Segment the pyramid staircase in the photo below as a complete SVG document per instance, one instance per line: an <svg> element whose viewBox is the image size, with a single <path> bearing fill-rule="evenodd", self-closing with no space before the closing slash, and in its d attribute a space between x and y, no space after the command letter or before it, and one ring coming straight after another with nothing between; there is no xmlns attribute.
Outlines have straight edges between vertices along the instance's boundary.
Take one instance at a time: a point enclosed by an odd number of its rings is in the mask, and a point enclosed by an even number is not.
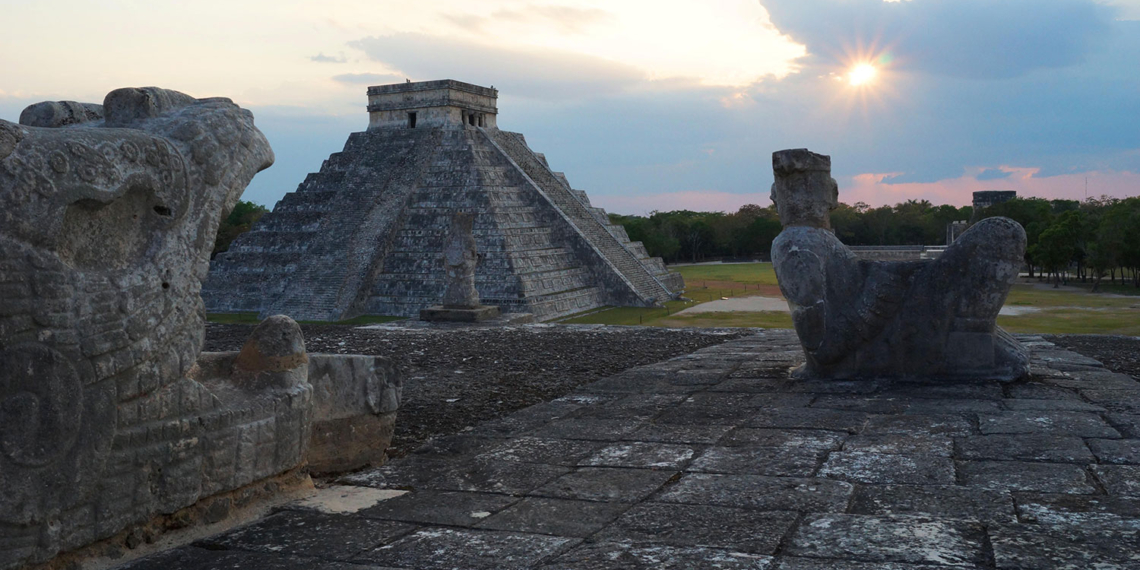
<svg viewBox="0 0 1140 570"><path fill-rule="evenodd" d="M564 175L551 171L543 156L530 150L520 134L479 127L380 129L352 134L342 151L333 155L257 224L214 260L203 295L210 312L256 311L262 315L284 313L300 320L340 320L361 314L412 316L441 300L446 283L441 251L455 211L475 213L474 233L480 258L476 271L476 287L484 303L498 306L505 312L529 312L544 320L607 305L653 306L668 299L684 285L678 274L668 272L659 258L651 258L640 243L630 241L623 228L610 223L604 211L591 206L584 192L572 190Z"/></svg>

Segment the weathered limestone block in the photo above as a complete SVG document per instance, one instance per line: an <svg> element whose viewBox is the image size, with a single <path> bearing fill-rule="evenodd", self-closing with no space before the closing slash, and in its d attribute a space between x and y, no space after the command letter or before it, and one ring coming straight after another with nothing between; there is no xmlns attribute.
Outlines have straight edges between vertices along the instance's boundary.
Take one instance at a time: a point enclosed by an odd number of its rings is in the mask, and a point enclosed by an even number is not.
<svg viewBox="0 0 1140 570"><path fill-rule="evenodd" d="M773 153L775 179L772 192L784 229L772 246L773 264L808 361L795 373L801 377L841 378L873 376L1016 379L1027 373L1027 354L1014 339L996 327L995 320L1020 269L1026 242L1025 232L1017 222L1004 218L987 218L967 231L936 260L885 262L861 260L836 238L830 227L829 212L838 205L838 185L830 175L830 157L799 149Z"/></svg>
<svg viewBox="0 0 1140 570"><path fill-rule="evenodd" d="M35 104L22 114L20 125L0 120L0 489L0 568L44 560L57 553L112 535L131 523L185 506L204 493L234 485L290 460L289 441L270 462L254 448L281 443L305 398L273 400L282 410L246 424L240 415L222 413L224 403L188 374L195 363L204 335L204 311L199 294L220 217L233 206L254 174L272 164L273 154L249 113L225 99L195 99L177 92L148 88L116 90L108 94L102 106L67 102Z"/></svg>
<svg viewBox="0 0 1140 570"><path fill-rule="evenodd" d="M232 371L232 383L246 390L259 390L269 388L291 388L307 381L309 359L305 349L303 336L299 325L289 317L282 315L276 315L268 318L261 322L244 345L234 361Z"/></svg>
<svg viewBox="0 0 1140 570"><path fill-rule="evenodd" d="M496 306L481 306L479 295L475 287L475 271L478 259L473 231L474 214L458 212L453 217L443 255L447 281L442 306L433 306L420 311L421 319L428 321L478 322L499 316L501 310Z"/></svg>
<svg viewBox="0 0 1140 570"><path fill-rule="evenodd" d="M405 377L390 359L375 356L312 354L309 361L308 378L314 389L314 417L311 443L307 453L307 459L310 469L315 472L347 471L371 464L381 464L387 459L385 453L393 437L397 410L400 404Z"/></svg>
<svg viewBox="0 0 1140 570"><path fill-rule="evenodd" d="M288 317L279 314L263 321L251 335L240 352L202 353L191 376L202 384L229 409L248 407L268 394L289 394L304 403L298 422L288 422L289 428L298 432L301 446L288 456L295 466L303 461L315 472L345 471L371 464L383 463L394 432L396 413L401 400L404 376L389 359L380 356L307 354L300 326Z"/></svg>

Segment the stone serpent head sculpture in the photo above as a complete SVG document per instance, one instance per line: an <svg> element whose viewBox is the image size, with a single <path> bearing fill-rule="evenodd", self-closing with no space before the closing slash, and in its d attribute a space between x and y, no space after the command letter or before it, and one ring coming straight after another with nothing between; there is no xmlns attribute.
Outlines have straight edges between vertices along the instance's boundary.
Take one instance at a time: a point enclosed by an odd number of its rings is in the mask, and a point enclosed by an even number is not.
<svg viewBox="0 0 1140 570"><path fill-rule="evenodd" d="M87 504L116 440L116 424L141 421L150 413L162 418L164 410L143 409L133 403L182 378L195 362L203 341L205 314L199 294L220 219L234 205L253 176L273 163L273 153L249 112L222 98L196 99L182 93L155 88L128 88L109 92L102 106L69 102L40 103L25 110L18 125L0 120L0 488L0 526L59 528L61 519L98 517Z"/></svg>

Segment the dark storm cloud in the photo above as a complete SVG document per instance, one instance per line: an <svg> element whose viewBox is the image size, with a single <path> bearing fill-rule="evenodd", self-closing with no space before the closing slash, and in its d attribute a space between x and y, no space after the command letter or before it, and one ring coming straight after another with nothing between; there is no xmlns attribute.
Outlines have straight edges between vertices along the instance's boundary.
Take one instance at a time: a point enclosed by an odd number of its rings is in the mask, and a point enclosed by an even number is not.
<svg viewBox="0 0 1140 570"><path fill-rule="evenodd" d="M1037 69L1066 67L1083 62L1091 51L1098 48L1116 13L1115 9L1090 0L912 0L893 2L878 0L763 0L774 25L808 47L809 52L824 60L842 60L846 54L872 49L889 50L903 68L956 77L989 79L1017 77Z"/></svg>

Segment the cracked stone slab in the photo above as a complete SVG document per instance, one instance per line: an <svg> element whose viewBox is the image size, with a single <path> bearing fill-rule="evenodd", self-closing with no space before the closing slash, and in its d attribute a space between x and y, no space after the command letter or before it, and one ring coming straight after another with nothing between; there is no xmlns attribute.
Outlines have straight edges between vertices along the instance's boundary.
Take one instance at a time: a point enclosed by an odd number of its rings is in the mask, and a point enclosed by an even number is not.
<svg viewBox="0 0 1140 570"><path fill-rule="evenodd" d="M939 564L952 567L975 568L984 563L984 529L981 524L958 520L913 516L874 516L830 514L828 515L808 515L793 536L787 553L796 556L858 560L869 562L893 562Z"/></svg>
<svg viewBox="0 0 1140 570"><path fill-rule="evenodd" d="M1087 439L1086 443L1096 457L1101 463L1118 464L1140 464L1140 441L1136 440L1094 439Z"/></svg>
<svg viewBox="0 0 1140 570"><path fill-rule="evenodd" d="M1120 390L1140 390L1140 384L1129 375L1107 371L1102 369L1084 370L1067 372L1065 376L1060 378L1055 377L1042 380L1048 384L1063 387L1081 389Z"/></svg>
<svg viewBox="0 0 1140 570"><path fill-rule="evenodd" d="M912 434L877 434L853 436L844 441L842 451L847 452L859 452L883 454L920 455L946 457L951 457L954 447L952 438L936 436L916 436Z"/></svg>
<svg viewBox="0 0 1140 570"><path fill-rule="evenodd" d="M846 482L822 479L690 473L685 475L653 499L660 502L713 505L746 508L769 511L795 511L840 512L845 509L853 486Z"/></svg>
<svg viewBox="0 0 1140 570"><path fill-rule="evenodd" d="M624 419L575 419L571 418L553 422L528 435L543 438L581 440L602 441L610 441L619 436L628 434L644 426L645 420L636 418Z"/></svg>
<svg viewBox="0 0 1140 570"><path fill-rule="evenodd" d="M624 467L677 470L685 465L692 459L696 452L692 447L674 444L647 442L631 442L611 445L605 447L579 462L579 466L602 467Z"/></svg>
<svg viewBox="0 0 1140 570"><path fill-rule="evenodd" d="M974 436L957 439L959 458L968 459L1012 460L1029 461L1043 461L1061 463L1077 463L1086 464L1096 462L1093 454L1080 437L1064 437L1036 434L1018 434L1016 435L996 435Z"/></svg>
<svg viewBox="0 0 1140 570"><path fill-rule="evenodd" d="M1096 465L1091 468L1110 495L1140 496L1140 466L1130 465Z"/></svg>
<svg viewBox="0 0 1140 570"><path fill-rule="evenodd" d="M950 437L971 435L975 433L974 428L970 421L961 416L953 415L902 415L898 416L871 416L861 434L866 435L899 434L905 434L917 437L942 436Z"/></svg>
<svg viewBox="0 0 1140 570"><path fill-rule="evenodd" d="M523 435L541 428L558 418L553 414L529 411L525 408L524 410L502 418L481 423L467 434L471 435L506 438Z"/></svg>
<svg viewBox="0 0 1140 570"><path fill-rule="evenodd" d="M677 407L665 411L655 418L656 423L683 425L696 425L713 424L737 426L754 415L755 410L738 406L712 406L683 404Z"/></svg>
<svg viewBox="0 0 1140 570"><path fill-rule="evenodd" d="M849 511L854 514L877 515L923 515L935 517L1011 523L1016 522L1013 498L1009 492L951 485L944 486L858 485L855 489Z"/></svg>
<svg viewBox="0 0 1140 570"><path fill-rule="evenodd" d="M874 392L880 387L881 383L875 380L862 380L808 379L795 382L788 387L788 391L818 394L869 394Z"/></svg>
<svg viewBox="0 0 1140 570"><path fill-rule="evenodd" d="M686 398L684 394L635 394L620 398L614 401L602 404L584 407L574 412L571 417L578 419L607 419L612 420L635 419L647 420L656 416L663 411L674 407Z"/></svg>
<svg viewBox="0 0 1140 570"><path fill-rule="evenodd" d="M444 473L454 467L454 463L446 460L423 457L412 455L407 457L391 461L380 467L369 469L343 476L337 479L337 484L361 486L383 489L408 489L420 487L431 479Z"/></svg>
<svg viewBox="0 0 1140 570"><path fill-rule="evenodd" d="M1032 381L1025 383L1015 383L1008 386L1008 392L1011 397L1016 399L1059 400L1065 400L1080 401L1080 397L1075 390L1067 388Z"/></svg>
<svg viewBox="0 0 1140 570"><path fill-rule="evenodd" d="M781 540L797 519L799 514L792 512L764 512L746 509L701 505L687 505L656 503L642 503L630 509L599 533L596 539L600 541L640 544L651 543L682 546L711 547L760 554L773 554Z"/></svg>
<svg viewBox="0 0 1140 570"><path fill-rule="evenodd" d="M895 382L885 388L879 395L885 397L907 397L917 399L929 399L938 400L951 399L1000 400L1003 396L1003 390L1001 384L997 382L978 383L974 382Z"/></svg>
<svg viewBox="0 0 1140 570"><path fill-rule="evenodd" d="M434 438L412 452L410 456L435 459L463 459L472 457L487 450L503 444L508 440L500 438L462 434L453 435Z"/></svg>
<svg viewBox="0 0 1140 570"><path fill-rule="evenodd" d="M753 393L776 392L782 390L788 386L791 382L785 379L757 378L737 377L730 375L729 379L708 388L709 391L716 392L743 393ZM783 376L787 377L787 371L786 369ZM790 370L791 365L787 366Z"/></svg>
<svg viewBox="0 0 1140 570"><path fill-rule="evenodd" d="M530 463L480 460L454 462L454 467L440 475L425 482L422 487L428 489L514 494L523 494L557 477L569 472L569 468L560 466Z"/></svg>
<svg viewBox="0 0 1140 570"><path fill-rule="evenodd" d="M890 562L858 562L847 560L839 560L833 559L829 560L810 558L789 557L781 559L776 570L945 570L949 567L943 565L913 564Z"/></svg>
<svg viewBox="0 0 1140 570"><path fill-rule="evenodd" d="M997 568L1001 570L1124 570L1140 567L1140 531L1099 528L1084 529L1065 525L999 525L988 530Z"/></svg>
<svg viewBox="0 0 1140 570"><path fill-rule="evenodd" d="M858 396L829 394L818 397L810 406L814 408L843 410L881 414L896 414L904 412L907 408L913 404L913 400L909 398L898 397L890 398L881 398Z"/></svg>
<svg viewBox="0 0 1140 570"><path fill-rule="evenodd" d="M757 410L744 425L754 428L815 429L854 433L859 432L867 422L868 414L850 411L808 408L777 408Z"/></svg>
<svg viewBox="0 0 1140 570"><path fill-rule="evenodd" d="M1110 413L1105 415L1109 423L1126 437L1136 439L1140 439L1140 414Z"/></svg>
<svg viewBox="0 0 1140 570"><path fill-rule="evenodd" d="M1059 364L1080 365L1094 367L1100 367L1103 365L1097 360L1069 350L1034 350L1032 353L1033 360L1045 363L1047 365Z"/></svg>
<svg viewBox="0 0 1140 570"><path fill-rule="evenodd" d="M600 442L530 437L519 437L479 455L476 460L489 461L517 462L567 466L574 466L581 459L593 453L604 445Z"/></svg>
<svg viewBox="0 0 1140 570"><path fill-rule="evenodd" d="M736 552L719 549L695 547L647 546L607 542L582 544L558 558L551 564L543 566L543 570L607 570L618 568L625 570L679 570L702 569L731 570L769 570L773 568L774 560L771 556Z"/></svg>
<svg viewBox="0 0 1140 570"><path fill-rule="evenodd" d="M583 500L621 502L638 502L649 496L675 475L676 471L662 470L611 468L582 468L558 478L532 491L530 495Z"/></svg>
<svg viewBox="0 0 1140 570"><path fill-rule="evenodd" d="M903 412L908 415L934 415L992 413L1001 411L1000 401L990 400L948 399L941 399L937 400L916 400Z"/></svg>
<svg viewBox="0 0 1140 570"><path fill-rule="evenodd" d="M467 570L514 568L530 567L556 555L578 542L578 539L498 531L439 528L424 528L396 542L359 555L355 558L360 562L426 570L449 570L460 568Z"/></svg>
<svg viewBox="0 0 1140 570"><path fill-rule="evenodd" d="M302 558L259 552L235 551L220 551L191 547L182 547L143 558L121 567L120 570L247 570L255 568L259 570L387 570L375 565L362 566L354 564L330 561L321 561L310 558Z"/></svg>
<svg viewBox="0 0 1140 570"><path fill-rule="evenodd" d="M1140 529L1140 498L1088 495L1017 493L1016 498L1018 516L1024 522L1085 527L1092 525L1107 525Z"/></svg>
<svg viewBox="0 0 1140 570"><path fill-rule="evenodd" d="M784 393L763 393L746 395L716 392L701 392L690 395L681 405L708 408L740 408L750 410L762 408L791 407L806 407L812 402L813 398L810 394Z"/></svg>
<svg viewBox="0 0 1140 570"><path fill-rule="evenodd" d="M1026 491L1049 493L1061 493L1082 494L1097 493L1096 489L1089 481L1085 468L1080 465L1052 463L1037 463L1006 461L966 461L958 463L958 471L965 485L995 490Z"/></svg>
<svg viewBox="0 0 1140 570"><path fill-rule="evenodd" d="M1008 399L1002 403L1008 410L1015 411L1059 411L1088 412L1096 413L1108 411L1104 407L1077 400L1035 399Z"/></svg>
<svg viewBox="0 0 1140 570"><path fill-rule="evenodd" d="M619 438L624 440L654 442L690 444L712 444L718 441L734 427L730 425L688 425L651 423Z"/></svg>
<svg viewBox="0 0 1140 570"><path fill-rule="evenodd" d="M846 434L838 432L818 430L755 428L738 428L726 435L718 444L725 446L741 446L789 448L793 447L829 451L838 450L847 438Z"/></svg>
<svg viewBox="0 0 1140 570"><path fill-rule="evenodd" d="M1117 390L1085 389L1080 391L1084 397L1108 410L1115 412L1130 413L1136 413L1140 412L1140 390Z"/></svg>
<svg viewBox="0 0 1140 570"><path fill-rule="evenodd" d="M979 414L979 425L982 435L1032 433L1053 435L1098 438L1119 438L1120 434L1106 423L1098 414L1079 412L1033 411L1010 411L997 414Z"/></svg>
<svg viewBox="0 0 1140 570"><path fill-rule="evenodd" d="M671 379L672 374L670 373L664 376L652 377L624 377L616 376L600 380L579 388L580 391L616 394L667 393L689 394L704 388L700 385L686 385L674 383Z"/></svg>
<svg viewBox="0 0 1140 570"><path fill-rule="evenodd" d="M688 466L687 470L693 472L718 473L753 474L769 476L800 477L810 477L817 471L823 452L815 449L802 447L782 448L760 447L725 447L717 446L708 448Z"/></svg>
<svg viewBox="0 0 1140 570"><path fill-rule="evenodd" d="M428 524L435 524L455 526L472 526L515 503L520 499L498 494L424 490L414 492L382 503L374 507L359 512L362 517Z"/></svg>
<svg viewBox="0 0 1140 570"><path fill-rule="evenodd" d="M336 515L297 511L283 511L262 520L227 533L199 541L196 545L215 550L242 550L301 556L315 557L331 560L348 560L358 553L393 541L415 530L415 526L409 524L354 516Z"/></svg>
<svg viewBox="0 0 1140 570"><path fill-rule="evenodd" d="M629 508L630 504L571 500L536 497L528 497L477 524L477 528L544 534L573 537L587 537L604 527Z"/></svg>
<svg viewBox="0 0 1140 570"><path fill-rule="evenodd" d="M953 461L946 457L923 455L899 455L864 452L831 452L818 474L823 477L861 483L925 485L942 485L955 483L955 470Z"/></svg>

